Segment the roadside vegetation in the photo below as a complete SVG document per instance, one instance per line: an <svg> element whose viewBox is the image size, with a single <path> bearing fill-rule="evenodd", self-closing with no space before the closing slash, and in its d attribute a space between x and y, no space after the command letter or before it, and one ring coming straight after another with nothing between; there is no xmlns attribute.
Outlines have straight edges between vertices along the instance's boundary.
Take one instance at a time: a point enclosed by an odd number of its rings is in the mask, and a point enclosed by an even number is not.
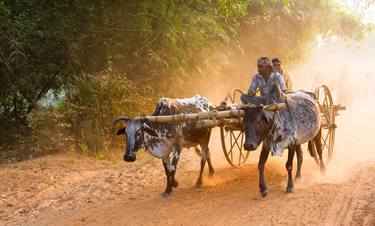
<svg viewBox="0 0 375 226"><path fill-rule="evenodd" d="M111 123L116 116L125 114L131 116L151 113L157 100L162 96L175 97L184 97L197 94L206 95L229 90L247 82L256 58L264 55L281 57L286 64L298 63L316 43L317 38L323 39L336 36L352 39L360 39L370 31L371 27L363 23L360 16L331 0L158 0L125 0L60 1L36 0L0 0L0 162L15 161L62 151L90 155L100 158L110 158L112 150L122 148L121 140L115 138Z"/></svg>

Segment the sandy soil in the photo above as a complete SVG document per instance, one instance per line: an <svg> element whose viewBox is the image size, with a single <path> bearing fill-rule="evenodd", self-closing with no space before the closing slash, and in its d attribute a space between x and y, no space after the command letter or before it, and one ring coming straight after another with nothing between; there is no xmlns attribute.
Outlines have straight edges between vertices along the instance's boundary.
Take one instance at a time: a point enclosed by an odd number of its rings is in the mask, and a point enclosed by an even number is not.
<svg viewBox="0 0 375 226"><path fill-rule="evenodd" d="M163 198L159 194L165 187L165 178L161 161L151 159L144 154L140 157L141 161L131 164L121 162L121 152L118 161L97 161L87 158L61 154L18 163L0 166L0 225L7 225L375 225L375 159L374 148L371 144L375 137L372 124L367 121L375 116L373 108L350 108L338 118L334 160L330 164L325 175L320 175L319 169L305 151L302 175L303 179L295 185L295 193L285 194L286 182L285 158L271 157L266 166L266 179L269 189L269 195L263 199L258 192L258 175L257 168L258 152L251 153L247 165L242 168L233 169L226 164L221 150L216 130L210 146L216 173L214 178L204 178L204 186L199 189L193 187L199 168L199 158L193 151L185 150L177 170L177 178L180 185L169 198ZM360 119L354 120L356 115L362 115Z"/></svg>

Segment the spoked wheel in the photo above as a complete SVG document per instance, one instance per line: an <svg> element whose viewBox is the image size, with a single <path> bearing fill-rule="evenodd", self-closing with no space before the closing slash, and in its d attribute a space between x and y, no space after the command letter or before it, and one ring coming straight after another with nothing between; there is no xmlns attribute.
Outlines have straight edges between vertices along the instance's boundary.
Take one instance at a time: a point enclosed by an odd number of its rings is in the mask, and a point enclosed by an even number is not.
<svg viewBox="0 0 375 226"><path fill-rule="evenodd" d="M220 127L220 132L222 147L225 157L229 164L234 167L238 167L243 166L249 156L249 152L243 149L244 138L245 140L244 133L242 123L236 125L232 124ZM227 96L226 100L230 104L235 104L240 102L239 97L243 92L239 90L234 90L232 95ZM236 100L236 93L238 94Z"/></svg>
<svg viewBox="0 0 375 226"><path fill-rule="evenodd" d="M321 139L322 147L322 152L323 162L327 165L332 158L334 145L335 133L336 126L335 121L335 111L332 96L327 86L323 85L315 88L315 94L317 98L320 107L321 115L321 125L322 135ZM319 163L318 156L316 152L314 156L316 162ZM316 147L312 147L316 151Z"/></svg>

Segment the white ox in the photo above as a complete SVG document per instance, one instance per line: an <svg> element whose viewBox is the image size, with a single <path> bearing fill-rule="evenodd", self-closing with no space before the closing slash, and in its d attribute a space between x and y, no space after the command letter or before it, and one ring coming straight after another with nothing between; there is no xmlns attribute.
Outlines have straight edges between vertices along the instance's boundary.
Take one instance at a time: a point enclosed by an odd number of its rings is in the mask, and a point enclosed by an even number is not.
<svg viewBox="0 0 375 226"><path fill-rule="evenodd" d="M259 185L262 196L267 196L268 190L264 178L264 166L267 160L270 150L272 155L281 156L285 148L288 148L288 159L286 163L286 168L288 172L288 179L287 192L293 192L292 166L295 151L297 153L298 165L296 178L300 178L300 171L302 163L302 155L300 145L306 142L311 141L315 142L320 159L321 170L324 171L325 167L322 160L320 132L321 118L318 104L314 94L304 91L298 91L289 94L285 94L280 90L279 85L276 83L271 86L271 90L270 94L267 98L266 104L285 103L286 108L275 111L268 111L262 106L248 107L244 107L245 113L243 122L245 129L245 139L244 148L250 151L255 150L263 140L263 144L258 165L259 175Z"/></svg>

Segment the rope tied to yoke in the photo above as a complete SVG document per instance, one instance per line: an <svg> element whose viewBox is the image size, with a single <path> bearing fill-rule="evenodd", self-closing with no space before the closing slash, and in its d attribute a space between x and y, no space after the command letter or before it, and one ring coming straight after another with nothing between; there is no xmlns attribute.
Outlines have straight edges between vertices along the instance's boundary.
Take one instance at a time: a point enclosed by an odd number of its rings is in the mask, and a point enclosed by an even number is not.
<svg viewBox="0 0 375 226"><path fill-rule="evenodd" d="M209 111L210 117L213 121L214 125L216 125L217 121L217 113L216 115L217 111Z"/></svg>

